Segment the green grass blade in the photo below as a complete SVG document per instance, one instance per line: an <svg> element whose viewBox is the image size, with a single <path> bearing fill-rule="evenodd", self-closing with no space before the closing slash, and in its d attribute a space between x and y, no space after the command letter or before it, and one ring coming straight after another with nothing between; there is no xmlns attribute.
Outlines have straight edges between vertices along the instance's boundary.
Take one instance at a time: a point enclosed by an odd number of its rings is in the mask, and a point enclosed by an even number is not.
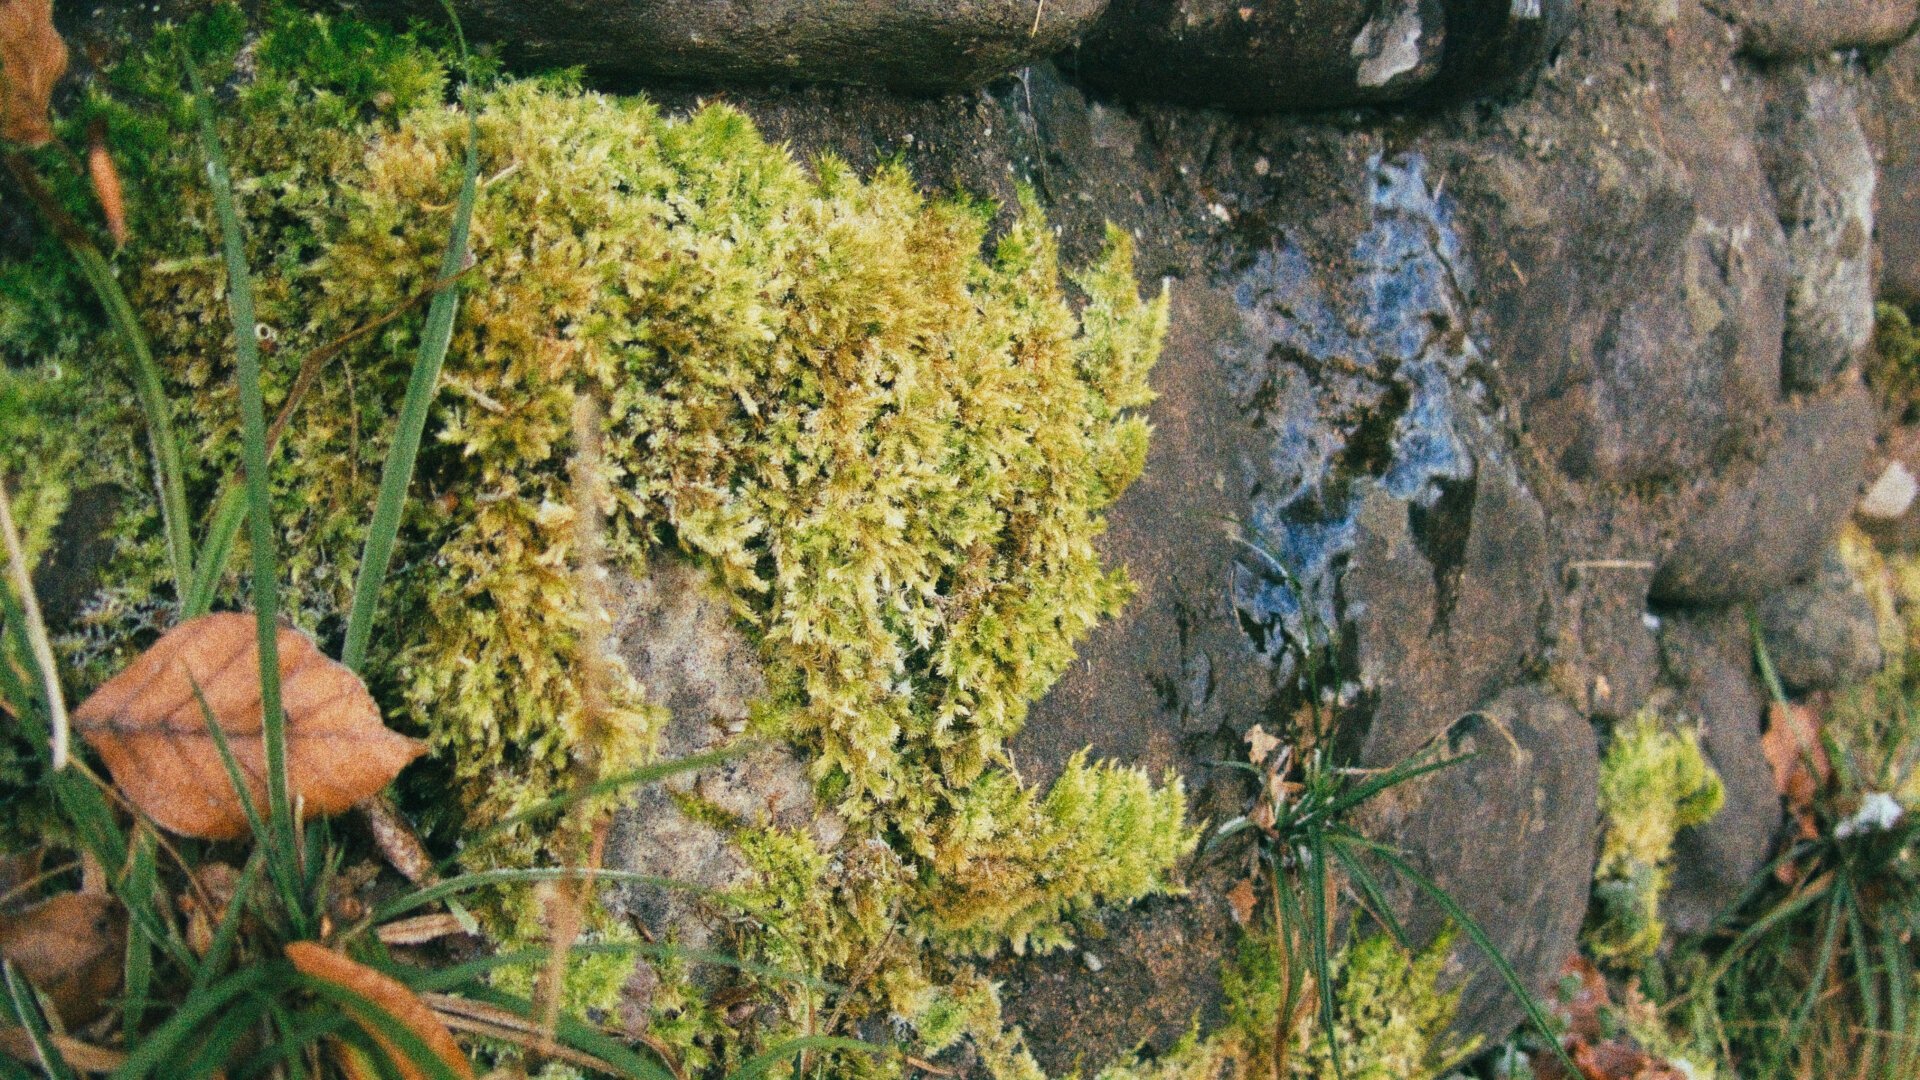
<svg viewBox="0 0 1920 1080"><path fill-rule="evenodd" d="M1376 918L1388 931L1397 945L1404 949L1412 949L1409 941L1374 875L1348 849L1349 837L1335 831L1329 837L1329 848L1356 884Z"/></svg>
<svg viewBox="0 0 1920 1080"><path fill-rule="evenodd" d="M1801 1001L1796 1007L1786 1035L1788 1043L1799 1043L1821 995L1827 976L1832 969L1842 928L1842 909L1850 895L1850 886L1842 880L1830 895L1824 914L1820 936L1821 943L1813 972Z"/></svg>
<svg viewBox="0 0 1920 1080"><path fill-rule="evenodd" d="M153 973L152 941L145 932L129 933L124 969L123 1026L129 1044L135 1040L142 1025ZM118 892L129 911L150 910L155 896L158 870L154 851L155 843L152 834L142 831L136 835L124 882Z"/></svg>
<svg viewBox="0 0 1920 1080"><path fill-rule="evenodd" d="M165 540L177 596L186 596L194 562L181 452L160 375L147 337L106 258L91 244L68 239L68 247L100 301L112 327L131 360L128 372L146 422L159 494Z"/></svg>
<svg viewBox="0 0 1920 1080"><path fill-rule="evenodd" d="M277 584L266 447L266 429L253 290L224 150L220 144L211 102L196 67L189 61L185 65L193 90L202 147L219 226L228 281L227 296L235 342L236 370L243 426L243 453L252 562L251 599L255 610L269 807L268 820L273 841L269 856L282 860L289 869L297 864L295 829L287 779L285 716L282 710L277 644ZM303 930L309 921L304 907L296 906L288 913ZM290 881L294 875L283 868L282 875Z"/></svg>
<svg viewBox="0 0 1920 1080"><path fill-rule="evenodd" d="M1879 1032L1881 1023L1882 996L1879 989L1880 965L1875 960L1874 952L1868 944L1864 921L1857 898L1850 892L1845 907L1848 947L1851 956L1856 988L1859 998L1859 1006L1864 1016L1864 1027L1871 1032Z"/></svg>
<svg viewBox="0 0 1920 1080"><path fill-rule="evenodd" d="M66 768L69 753L70 727L66 705L45 624L40 611L21 537L14 521L4 479L0 479L0 542L4 543L12 589L22 613L21 627L29 648L33 672L40 678L49 725L50 767L57 772Z"/></svg>
<svg viewBox="0 0 1920 1080"><path fill-rule="evenodd" d="M1311 933L1310 956L1317 983L1321 1018L1335 1080L1344 1076L1344 1067L1336 1034L1337 1016L1328 944L1331 931L1326 892L1326 849L1324 833L1317 828L1308 833L1310 856L1306 861L1305 870Z"/></svg>
<svg viewBox="0 0 1920 1080"><path fill-rule="evenodd" d="M73 1080L74 1074L52 1041L49 1031L40 1012L34 991L19 975L10 962L0 961L0 979L4 980L11 1010L26 1033L40 1066L50 1080Z"/></svg>
<svg viewBox="0 0 1920 1080"><path fill-rule="evenodd" d="M757 1080L785 1061L809 1050L846 1050L871 1055L879 1050L874 1045L860 1040L841 1037L819 1035L798 1037L787 1040L745 1061L728 1075L728 1080Z"/></svg>
<svg viewBox="0 0 1920 1080"><path fill-rule="evenodd" d="M659 762L602 780L542 801L462 837L460 851L437 864L436 869L443 871L455 863L468 857L484 843L515 827L568 808L584 800L630 787L643 786L680 773L702 769L734 759L752 748L751 743L741 742L723 749Z"/></svg>
<svg viewBox="0 0 1920 1080"><path fill-rule="evenodd" d="M264 849L257 849L243 869L230 902L224 912L192 982L190 996L200 994L224 965L237 939L243 914L247 906L246 899L251 893L266 862Z"/></svg>
<svg viewBox="0 0 1920 1080"><path fill-rule="evenodd" d="M360 671L364 663L380 593L385 581L425 425L458 312L461 272L468 254L471 222L476 201L479 169L477 119L470 99L467 106L469 127L461 188L440 272L444 284L431 301L393 441L383 465L381 485L355 583L342 661L350 670ZM448 7L459 36L458 19ZM464 37L460 37L461 51L465 57Z"/></svg>
<svg viewBox="0 0 1920 1080"><path fill-rule="evenodd" d="M623 942L579 942L569 951L578 955L635 955L658 959L672 959L728 968L769 980L790 983L825 992L836 992L843 988L836 984L819 978L711 951L691 949L665 944L635 941ZM542 964L551 953L547 947L541 946L478 958L458 965L439 968L420 968L392 963L372 965L419 992L449 992L465 988L491 972L502 968Z"/></svg>
<svg viewBox="0 0 1920 1080"><path fill-rule="evenodd" d="M602 882L621 884L643 884L689 893L716 902L751 911L751 906L724 893L700 887L668 877L616 870L575 868L534 868L479 871L442 881L386 902L371 913L369 921L376 924L386 922L402 914L455 895L494 885L531 883L586 878Z"/></svg>
<svg viewBox="0 0 1920 1080"><path fill-rule="evenodd" d="M236 1001L209 1026L203 1039L178 1069L169 1071L169 1080L176 1077L192 1080L218 1080L236 1047L265 1015L271 1003L264 998L249 995Z"/></svg>
<svg viewBox="0 0 1920 1080"><path fill-rule="evenodd" d="M276 1007L278 1038L235 1066L231 1071L231 1080L247 1080L266 1071L280 1068L297 1067L299 1058L307 1048L320 1039L341 1033L352 1026L352 1021L338 1010L300 1012L288 1018Z"/></svg>
<svg viewBox="0 0 1920 1080"><path fill-rule="evenodd" d="M258 964L243 968L185 1000L170 1017L131 1049L125 1062L111 1074L114 1080L135 1080L149 1075L154 1069L170 1059L175 1052L192 1045L192 1038L203 1022L218 1014L237 998L260 990L284 975L273 966Z"/></svg>
<svg viewBox="0 0 1920 1080"><path fill-rule="evenodd" d="M1580 1071L1566 1053L1548 1015L1534 994L1527 988L1517 972L1474 918L1460 906L1448 892L1426 875L1413 867L1397 854L1386 849L1378 852L1398 874L1405 877L1430 898L1462 929L1495 969L1504 983L1520 1002L1529 1020L1537 1031L1553 1048L1557 1058L1570 1075L1580 1075Z"/></svg>
<svg viewBox="0 0 1920 1080"><path fill-rule="evenodd" d="M243 484L230 481L222 487L182 608L182 620L193 618L209 611L231 555L233 546L246 519L246 490Z"/></svg>
<svg viewBox="0 0 1920 1080"><path fill-rule="evenodd" d="M1328 806L1327 814L1337 820L1347 812L1384 791L1425 775L1471 760L1475 754L1462 754L1421 763L1417 758L1410 762L1403 762L1346 790Z"/></svg>

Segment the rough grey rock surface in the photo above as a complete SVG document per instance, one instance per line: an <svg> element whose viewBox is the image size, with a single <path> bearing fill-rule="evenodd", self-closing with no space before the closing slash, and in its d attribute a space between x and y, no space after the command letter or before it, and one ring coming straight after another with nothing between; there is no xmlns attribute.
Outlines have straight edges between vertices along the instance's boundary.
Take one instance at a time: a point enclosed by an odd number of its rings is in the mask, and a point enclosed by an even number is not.
<svg viewBox="0 0 1920 1080"><path fill-rule="evenodd" d="M1782 383L1792 391L1821 389L1850 367L1871 342L1874 327L1872 238L1876 172L1872 154L1858 119L1856 95L1842 69L1805 69L1785 73L1775 82L1765 121L1769 127L1764 156L1786 239L1789 277L1782 361Z"/></svg>
<svg viewBox="0 0 1920 1080"><path fill-rule="evenodd" d="M1662 902L1662 914L1671 931L1684 934L1706 929L1766 863L1783 817L1778 790L1760 743L1766 699L1753 669L1751 642L1743 611L1728 608L1715 611L1676 613L1664 619L1661 636L1663 657L1676 689L1673 711L1700 724L1702 751L1721 779L1726 794L1722 811L1705 824L1681 830L1675 840L1670 890Z"/></svg>
<svg viewBox="0 0 1920 1080"><path fill-rule="evenodd" d="M568 0L527 4L517 0L461 0L455 5L472 35L504 44L510 57L521 66L583 66L605 82L676 80L708 87L745 83L832 82L879 86L921 93L970 88L1071 45L1105 8L1108 0ZM431 0L375 0L379 4L438 19L441 9Z"/></svg>
<svg viewBox="0 0 1920 1080"><path fill-rule="evenodd" d="M1866 679L1880 670L1883 659L1874 610L1864 590L1834 550L1827 552L1813 576L1766 597L1755 609L1772 664L1785 687L1802 692L1829 690Z"/></svg>
<svg viewBox="0 0 1920 1080"><path fill-rule="evenodd" d="M1537 972L1563 961L1574 952L1596 856L1599 756L1588 721L1561 697L1539 687L1523 686L1499 694L1452 725L1442 736L1447 753L1476 756L1433 774L1430 782L1387 795L1363 817L1413 852L1415 865L1453 895L1476 921L1502 944L1503 952L1520 971ZM1509 1030L1524 1019L1522 1007L1472 947L1454 953L1454 978L1468 978L1455 1024L1472 1031ZM1439 931L1447 920L1430 905L1413 905L1410 885L1401 883L1402 900L1416 912L1405 929L1418 939ZM1580 896L1579 908L1561 903L1565 896ZM1515 912L1537 913L1516 920Z"/></svg>
<svg viewBox="0 0 1920 1080"><path fill-rule="evenodd" d="M1880 251L1881 291L1888 298L1907 305L1920 304L1920 141L1911 134L1920 127L1920 37L1912 37L1881 55L1870 56L1862 89L1864 127L1879 168L1877 229L1876 237Z"/></svg>

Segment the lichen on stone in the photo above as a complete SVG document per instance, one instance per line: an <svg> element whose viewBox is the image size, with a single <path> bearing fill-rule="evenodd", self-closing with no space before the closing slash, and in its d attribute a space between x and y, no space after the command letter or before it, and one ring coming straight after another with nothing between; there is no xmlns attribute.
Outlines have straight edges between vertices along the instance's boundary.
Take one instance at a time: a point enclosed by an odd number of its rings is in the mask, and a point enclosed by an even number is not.
<svg viewBox="0 0 1920 1080"><path fill-rule="evenodd" d="M1174 865L1193 842L1180 783L1076 756L1045 792L1021 784L1004 747L1095 622L1120 610L1130 584L1094 550L1105 510L1144 467L1149 369L1166 329L1166 299L1140 296L1126 236L1114 228L1094 265L1066 275L1036 200L1007 209L961 196L928 198L898 166L862 178L832 157L803 165L724 104L669 118L643 99L585 92L567 78L483 79L465 99L477 124L482 176L464 295L366 674L390 721L428 736L437 756L415 787L443 783L460 810L431 821L442 837L504 819L560 790L580 760L613 775L651 759L666 711L617 656L603 732L587 747L576 669L592 608L572 582L571 418L577 396L596 398L603 418L606 557L617 572L644 575L650 552L675 548L717 583L764 665L768 692L752 709L751 734L797 748L821 799L849 825L832 851L777 827L738 830L761 911L739 948L814 975L848 976L882 948L901 953L902 986L970 956L1062 945L1078 911L1176 888ZM129 177L136 239L117 261L177 403L195 506L208 507L239 453L222 269L176 58L184 45L217 91L264 328L268 410L284 404L303 356L363 329L318 375L279 444L272 481L286 615L324 641L338 639L386 446L452 212L469 116L451 104L448 54L419 38L270 6L258 27L221 6L121 64L83 114L105 118ZM130 398L75 278L50 240L0 273L36 286L6 296L0 354L29 371L86 370L65 436L84 451L66 484L113 482L125 496L102 586L66 644L91 679L114 668L172 606ZM575 849L528 823L463 854L470 867L535 865ZM507 937L536 934L534 904L499 908ZM894 1009L906 993L861 986L854 1010ZM984 1039L987 996L973 989L969 1033ZM228 573L218 606L245 604L240 575ZM620 964L600 957L595 995L616 983ZM688 1046L716 1020L685 1024Z"/></svg>
<svg viewBox="0 0 1920 1080"><path fill-rule="evenodd" d="M1669 880L1673 840L1680 829L1705 823L1719 811L1725 795L1721 781L1703 755L1695 730L1667 726L1656 712L1644 709L1614 731L1601 766L1600 795L1604 834L1595 876L1594 910L1585 935L1586 946L1598 960L1631 967L1651 956L1665 934L1658 907Z"/></svg>

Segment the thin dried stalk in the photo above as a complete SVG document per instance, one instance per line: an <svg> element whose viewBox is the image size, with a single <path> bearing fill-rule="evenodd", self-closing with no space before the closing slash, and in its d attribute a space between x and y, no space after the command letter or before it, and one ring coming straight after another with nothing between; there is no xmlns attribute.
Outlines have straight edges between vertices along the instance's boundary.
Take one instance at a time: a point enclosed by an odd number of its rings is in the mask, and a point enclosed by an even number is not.
<svg viewBox="0 0 1920 1080"><path fill-rule="evenodd" d="M25 616L24 631L42 679L50 717L52 769L63 770L68 763L69 719L65 699L57 677L53 654L26 560L23 543L16 527L4 481L0 481L0 540L4 541L13 586Z"/></svg>
<svg viewBox="0 0 1920 1080"><path fill-rule="evenodd" d="M601 412L597 401L585 391L576 395L573 413L574 454L571 463L574 503L574 573L576 593L586 612L579 633L579 657L582 735L576 755L575 786L580 789L599 780L598 747L603 740L609 710L607 693L613 678L607 654L609 625L602 511L606 490L600 438ZM553 1045L569 954L582 928L594 885L590 876L553 883L546 908L550 945L546 967L536 982L534 998L543 1054ZM610 821L584 799L576 805L575 814L594 815L582 865L598 870Z"/></svg>

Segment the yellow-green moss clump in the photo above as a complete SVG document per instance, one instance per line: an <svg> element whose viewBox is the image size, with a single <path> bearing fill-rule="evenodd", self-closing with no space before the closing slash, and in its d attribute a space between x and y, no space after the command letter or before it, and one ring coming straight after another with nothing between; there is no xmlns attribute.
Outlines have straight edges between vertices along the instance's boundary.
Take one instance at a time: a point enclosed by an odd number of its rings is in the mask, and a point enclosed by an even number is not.
<svg viewBox="0 0 1920 1080"><path fill-rule="evenodd" d="M1658 912L1659 902L1669 880L1672 844L1679 829L1705 823L1720 810L1725 794L1720 780L1702 754L1695 731L1668 727L1648 709L1615 730L1603 761L1600 780L1600 803L1605 832L1595 876L1595 912L1587 930L1587 945L1597 959L1629 967L1651 957L1665 933Z"/></svg>
<svg viewBox="0 0 1920 1080"><path fill-rule="evenodd" d="M1301 1023L1279 1027L1286 1053L1279 1058L1276 1022L1286 1002L1285 963L1276 937L1254 932L1243 937L1238 953L1222 970L1228 1017L1220 1030L1202 1038L1197 1029L1155 1058L1117 1065L1099 1073L1097 1080L1260 1080L1279 1075L1295 1080L1324 1080L1335 1075L1333 1053L1339 1053L1339 1075L1362 1080L1433 1080L1449 1073L1479 1048L1478 1036L1464 1042L1450 1032L1461 990L1441 990L1439 982L1455 936L1450 930L1413 954L1384 933L1350 941L1332 957L1336 1008L1332 1048L1311 999L1300 1013Z"/></svg>
<svg viewBox="0 0 1920 1080"><path fill-rule="evenodd" d="M574 664L588 609L572 584L571 415L577 395L597 398L604 420L609 560L638 573L650 549L674 547L711 568L761 652L772 689L754 723L806 753L821 792L851 823L842 851L880 849L868 879L848 881L846 858L777 832L748 843L777 932L745 948L844 979L883 946L904 953L893 990L858 988L860 1008L985 1009L986 984L933 993L921 958L1058 946L1075 910L1172 889L1172 867L1192 843L1180 785L1076 758L1049 792L1022 787L1002 749L1096 621L1120 609L1130 586L1094 552L1104 510L1141 471L1146 445L1147 375L1166 328L1165 300L1140 298L1126 237L1114 230L1099 261L1064 280L1041 211L923 195L899 167L863 179L831 157L804 166L725 105L669 119L643 99L603 96L554 79L492 81L475 93L483 180L473 226L473 263L368 672L392 722L427 734L470 826L498 820L552 793L584 752L612 773L647 760L662 713L623 667L611 692L609 735L587 748ZM174 63L176 36L188 42L216 86L268 342L267 407L283 402L303 355L358 328L373 327L324 368L284 434L272 480L289 617L325 641L337 635L415 338L452 212L468 118L449 105L444 54L353 23L277 12L251 43L238 14L223 8L124 65L75 122L104 116L129 174L136 244L117 261L176 399L197 506L234 467L239 441L215 231ZM86 393L85 460L64 487L107 481L123 495L115 558L75 640L97 675L172 617L135 409L57 249L1 266L0 352ZM484 865L528 865L554 855L525 828L470 856ZM220 604L245 603L232 575Z"/></svg>

